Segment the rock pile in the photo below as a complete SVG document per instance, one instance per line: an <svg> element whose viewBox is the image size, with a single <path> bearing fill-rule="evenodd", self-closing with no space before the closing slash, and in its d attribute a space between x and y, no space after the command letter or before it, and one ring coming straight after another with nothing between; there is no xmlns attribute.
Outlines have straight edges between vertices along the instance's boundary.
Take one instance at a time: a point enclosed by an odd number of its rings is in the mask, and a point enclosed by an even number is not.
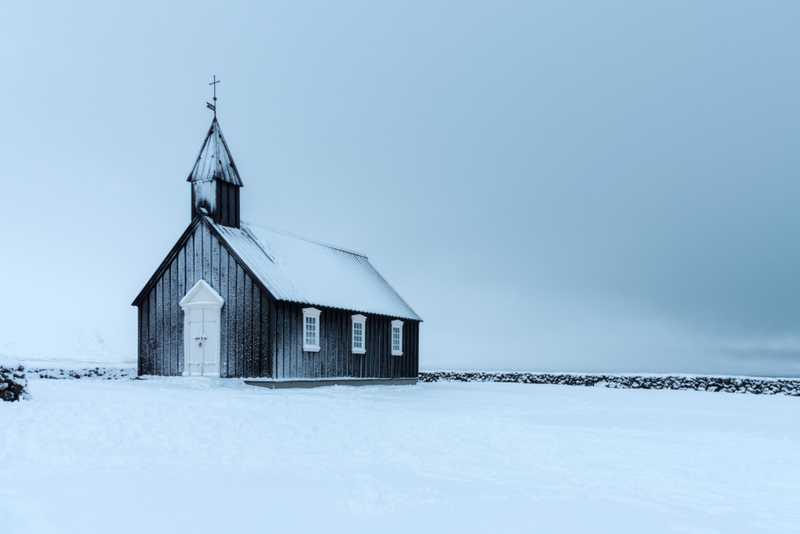
<svg viewBox="0 0 800 534"><path fill-rule="evenodd" d="M27 398L27 380L24 367L14 362L4 361L0 363L0 400L11 402Z"/></svg>
<svg viewBox="0 0 800 534"><path fill-rule="evenodd" d="M580 386L602 386L610 388L637 389L660 389L687 390L776 395L800 396L800 379L780 379L756 378L700 376L662 376L658 375L646 376L575 374L499 373L469 372L419 372L419 382L455 381L466 382L496 382L538 384L550 384Z"/></svg>

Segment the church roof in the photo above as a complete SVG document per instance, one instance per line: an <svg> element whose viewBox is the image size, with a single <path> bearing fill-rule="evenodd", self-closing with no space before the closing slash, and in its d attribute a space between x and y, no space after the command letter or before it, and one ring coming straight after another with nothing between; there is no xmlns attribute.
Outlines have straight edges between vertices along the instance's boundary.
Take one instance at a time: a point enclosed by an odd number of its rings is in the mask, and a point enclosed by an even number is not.
<svg viewBox="0 0 800 534"><path fill-rule="evenodd" d="M275 299L366 312L413 320L422 320L371 264L366 255L292 235L280 231L243 222L240 229L215 224L210 218L204 217L245 265L273 295Z"/></svg>
<svg viewBox="0 0 800 534"><path fill-rule="evenodd" d="M196 162L187 180L191 182L203 182L217 179L241 187L243 184L219 125L215 116Z"/></svg>

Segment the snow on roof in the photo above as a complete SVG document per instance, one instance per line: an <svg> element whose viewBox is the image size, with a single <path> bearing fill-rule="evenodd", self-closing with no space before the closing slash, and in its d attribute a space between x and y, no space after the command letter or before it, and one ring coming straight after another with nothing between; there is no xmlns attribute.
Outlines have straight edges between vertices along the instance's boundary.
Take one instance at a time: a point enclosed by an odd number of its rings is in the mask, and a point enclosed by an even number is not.
<svg viewBox="0 0 800 534"><path fill-rule="evenodd" d="M218 121L215 117L208 132L197 160L187 180L193 182L203 182L215 179L227 182L240 187L243 185L230 152L221 131Z"/></svg>
<svg viewBox="0 0 800 534"><path fill-rule="evenodd" d="M206 222L213 226L229 246L273 295L276 299L379 314L414 320L422 320L376 270L364 255L257 225L242 223L240 229L214 224L212 220L205 217Z"/></svg>

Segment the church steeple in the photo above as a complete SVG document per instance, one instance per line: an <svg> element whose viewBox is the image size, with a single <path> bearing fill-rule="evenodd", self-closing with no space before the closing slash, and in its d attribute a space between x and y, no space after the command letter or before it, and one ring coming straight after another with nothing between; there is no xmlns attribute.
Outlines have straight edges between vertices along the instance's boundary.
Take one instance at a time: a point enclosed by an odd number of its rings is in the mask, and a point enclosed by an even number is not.
<svg viewBox="0 0 800 534"><path fill-rule="evenodd" d="M194 217L199 208L204 208L216 224L232 227L240 228L239 195L239 189L243 184L219 125L215 116L206 137L197 160L187 180L192 183L192 212Z"/></svg>

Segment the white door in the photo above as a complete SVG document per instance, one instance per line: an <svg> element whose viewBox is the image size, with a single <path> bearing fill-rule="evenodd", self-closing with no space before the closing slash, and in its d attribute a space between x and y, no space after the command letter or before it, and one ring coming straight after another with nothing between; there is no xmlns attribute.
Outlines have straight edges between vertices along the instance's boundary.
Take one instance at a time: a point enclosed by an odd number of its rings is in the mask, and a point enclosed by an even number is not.
<svg viewBox="0 0 800 534"><path fill-rule="evenodd" d="M183 376L194 376L219 377L220 367L219 363L220 349L220 318L224 300L206 281L200 279L179 303L184 311L184 363Z"/></svg>
<svg viewBox="0 0 800 534"><path fill-rule="evenodd" d="M189 310L189 340L191 348L189 352L189 357L185 367L188 376L219 376L218 357L217 350L218 346L219 324L217 319L218 311L212 308L194 308Z"/></svg>

